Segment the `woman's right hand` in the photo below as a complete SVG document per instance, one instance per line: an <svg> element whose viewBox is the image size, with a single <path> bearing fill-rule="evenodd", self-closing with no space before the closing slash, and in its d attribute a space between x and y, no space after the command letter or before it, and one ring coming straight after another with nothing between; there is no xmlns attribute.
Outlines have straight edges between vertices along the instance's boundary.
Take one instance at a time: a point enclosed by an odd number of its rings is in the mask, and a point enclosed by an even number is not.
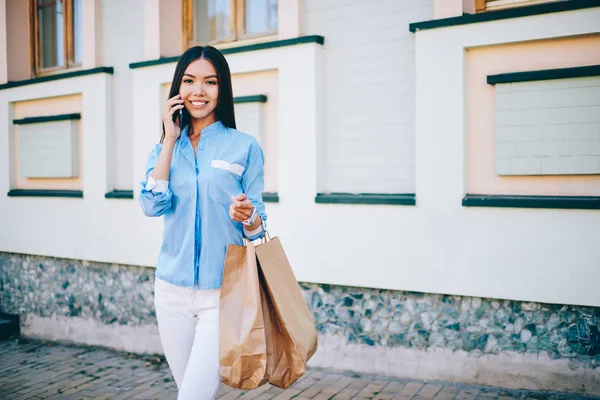
<svg viewBox="0 0 600 400"><path fill-rule="evenodd" d="M168 138L176 140L180 136L181 130L180 125L181 121L177 118L177 123L173 121L173 114L183 108L184 108L183 101L180 97L180 93L167 101L167 107L168 111L163 117L163 122L165 130L165 138Z"/></svg>

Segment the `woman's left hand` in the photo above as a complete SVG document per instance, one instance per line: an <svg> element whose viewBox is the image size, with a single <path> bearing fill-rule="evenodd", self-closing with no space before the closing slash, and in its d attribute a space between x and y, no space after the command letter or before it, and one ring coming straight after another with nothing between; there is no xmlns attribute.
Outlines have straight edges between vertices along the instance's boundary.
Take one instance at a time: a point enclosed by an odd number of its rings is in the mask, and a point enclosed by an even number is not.
<svg viewBox="0 0 600 400"><path fill-rule="evenodd" d="M245 194L240 194L236 196L231 196L232 202L229 209L229 215L231 219L237 222L242 222L249 218L252 212L253 206L252 202L249 200Z"/></svg>

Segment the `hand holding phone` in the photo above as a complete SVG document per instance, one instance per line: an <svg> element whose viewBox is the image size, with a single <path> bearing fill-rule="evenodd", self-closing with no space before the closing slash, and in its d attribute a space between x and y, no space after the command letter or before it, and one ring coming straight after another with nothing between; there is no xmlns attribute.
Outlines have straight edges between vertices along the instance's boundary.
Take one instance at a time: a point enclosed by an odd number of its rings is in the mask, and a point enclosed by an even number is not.
<svg viewBox="0 0 600 400"><path fill-rule="evenodd" d="M181 130L180 127L182 116L182 110L184 106L180 95L179 94L167 100L167 107L168 111L163 117L163 123L165 131L165 138L177 139L180 135ZM180 120L179 124L175 124L175 111L179 111Z"/></svg>

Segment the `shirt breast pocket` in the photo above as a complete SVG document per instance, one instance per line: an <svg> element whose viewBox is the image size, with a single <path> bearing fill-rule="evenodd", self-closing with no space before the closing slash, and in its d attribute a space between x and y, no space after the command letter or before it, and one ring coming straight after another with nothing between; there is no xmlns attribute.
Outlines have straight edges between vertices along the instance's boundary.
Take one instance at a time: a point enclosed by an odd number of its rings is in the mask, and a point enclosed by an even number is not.
<svg viewBox="0 0 600 400"><path fill-rule="evenodd" d="M224 160L212 160L211 165L209 179L209 198L213 201L228 206L232 203L231 196L236 196L242 192L241 181L244 170L242 165L235 163L230 163Z"/></svg>

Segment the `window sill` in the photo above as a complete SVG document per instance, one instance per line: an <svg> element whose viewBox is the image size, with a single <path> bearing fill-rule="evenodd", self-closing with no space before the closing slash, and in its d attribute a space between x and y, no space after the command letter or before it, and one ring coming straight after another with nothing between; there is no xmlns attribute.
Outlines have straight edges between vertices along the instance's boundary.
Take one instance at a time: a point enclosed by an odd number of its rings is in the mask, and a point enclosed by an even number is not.
<svg viewBox="0 0 600 400"><path fill-rule="evenodd" d="M92 69L61 73L59 74L44 76L36 78L19 81L15 81L0 85L0 90L8 89L12 88L57 80L66 79L101 73L114 74L114 67L98 67Z"/></svg>
<svg viewBox="0 0 600 400"><path fill-rule="evenodd" d="M65 114L46 116L32 117L28 117L21 119L17 119L13 120L13 124L17 125L21 125L39 123L53 122L69 120L77 120L81 119L81 113L74 113L72 114Z"/></svg>
<svg viewBox="0 0 600 400"><path fill-rule="evenodd" d="M83 191L75 190L55 190L21 189L13 189L6 194L10 197L51 197L74 198L83 198Z"/></svg>
<svg viewBox="0 0 600 400"><path fill-rule="evenodd" d="M267 97L268 96L260 94L262 95L258 95L244 96L234 97L234 104L253 103L257 102L262 103L266 103L267 101Z"/></svg>
<svg viewBox="0 0 600 400"><path fill-rule="evenodd" d="M113 191L106 193L105 196L106 199L134 199L134 195L132 190L113 190ZM266 203L279 203L279 198L278 193L274 192L264 192L263 195L263 201Z"/></svg>
<svg viewBox="0 0 600 400"><path fill-rule="evenodd" d="M134 195L132 190L113 190L113 191L106 193L105 196L106 199L133 199Z"/></svg>
<svg viewBox="0 0 600 400"><path fill-rule="evenodd" d="M279 201L279 197L277 192L265 192L262 194L263 202L268 203L278 203Z"/></svg>
<svg viewBox="0 0 600 400"><path fill-rule="evenodd" d="M600 209L600 197L596 196L535 196L513 195L487 195L467 194L462 201L462 206L473 207L490 207L513 208L534 208L557 209L581 209L596 210Z"/></svg>
<svg viewBox="0 0 600 400"><path fill-rule="evenodd" d="M487 76L487 83L492 85L499 84L503 84L521 82L573 78L596 76L600 76L600 65L591 65L589 66L544 70L507 73Z"/></svg>
<svg viewBox="0 0 600 400"><path fill-rule="evenodd" d="M532 16L560 12L577 10L595 7L600 7L600 0L572 0L565 1L526 6L503 10L484 12L476 14L464 14L463 16L439 19L413 23L409 24L409 30L414 33L421 30L425 30L470 24L486 22L498 20Z"/></svg>
<svg viewBox="0 0 600 400"><path fill-rule="evenodd" d="M380 205L416 205L416 198L415 194L381 194L367 193L361 194L339 193L319 193L315 198L315 203L326 204L357 204Z"/></svg>
<svg viewBox="0 0 600 400"><path fill-rule="evenodd" d="M58 75L66 73L78 72L84 70L80 63L66 67L57 67L37 70L34 73L35 78L40 78L48 76Z"/></svg>
<svg viewBox="0 0 600 400"><path fill-rule="evenodd" d="M324 36L314 35L310 36L302 36L297 38L271 41L234 47L219 49L224 55L238 53L256 51L275 48L284 47L309 43L316 43L322 45L324 44ZM160 59L137 62L129 64L129 69L134 69L177 62L180 56L174 56L176 57L160 58Z"/></svg>

